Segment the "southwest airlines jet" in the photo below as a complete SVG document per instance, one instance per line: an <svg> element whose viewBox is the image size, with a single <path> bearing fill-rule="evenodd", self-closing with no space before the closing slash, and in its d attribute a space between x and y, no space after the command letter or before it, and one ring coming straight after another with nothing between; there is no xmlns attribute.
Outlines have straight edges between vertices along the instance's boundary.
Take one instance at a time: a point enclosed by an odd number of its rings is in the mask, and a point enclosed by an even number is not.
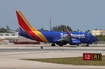
<svg viewBox="0 0 105 69"><path fill-rule="evenodd" d="M97 38L90 34L91 33L81 32L69 32L67 28L66 31L67 32L62 32L48 31L39 31L35 28L33 28L22 13L21 11L17 10L16 13L19 26L20 30L19 31L19 35L20 35L27 38L41 42L47 42L51 43L51 46L53 46L57 45L62 46L67 44L74 45L86 44L88 47L90 43L91 45L92 43L97 41Z"/></svg>

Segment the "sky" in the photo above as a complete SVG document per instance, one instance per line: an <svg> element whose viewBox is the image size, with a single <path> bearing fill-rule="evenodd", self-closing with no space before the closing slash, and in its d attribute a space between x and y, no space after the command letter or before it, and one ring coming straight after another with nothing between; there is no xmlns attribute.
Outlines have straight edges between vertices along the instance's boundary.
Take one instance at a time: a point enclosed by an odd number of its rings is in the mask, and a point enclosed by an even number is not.
<svg viewBox="0 0 105 69"><path fill-rule="evenodd" d="M105 29L105 0L0 0L0 28L3 27L9 26L11 28L9 29L15 30L19 27L16 15L16 10L20 10L24 15L33 27L34 27L38 29L43 28L47 30L51 29L50 28L50 17L51 19L51 26L67 25L70 26L73 30L77 30L79 29L81 31L91 30L98 29Z"/></svg>

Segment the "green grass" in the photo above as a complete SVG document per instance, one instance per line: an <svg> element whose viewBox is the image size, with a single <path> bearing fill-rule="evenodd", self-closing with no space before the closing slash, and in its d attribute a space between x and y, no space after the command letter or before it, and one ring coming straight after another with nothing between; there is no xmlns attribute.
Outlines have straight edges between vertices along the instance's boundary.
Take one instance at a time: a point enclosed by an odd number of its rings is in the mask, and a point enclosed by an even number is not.
<svg viewBox="0 0 105 69"><path fill-rule="evenodd" d="M62 64L66 64L79 65L94 65L99 66L97 65L105 66L105 56L103 56L102 59L102 61L88 61L90 60L86 61L82 60L82 57L75 57L61 58L50 58L36 59L21 59L24 60L37 61L44 62L53 63Z"/></svg>

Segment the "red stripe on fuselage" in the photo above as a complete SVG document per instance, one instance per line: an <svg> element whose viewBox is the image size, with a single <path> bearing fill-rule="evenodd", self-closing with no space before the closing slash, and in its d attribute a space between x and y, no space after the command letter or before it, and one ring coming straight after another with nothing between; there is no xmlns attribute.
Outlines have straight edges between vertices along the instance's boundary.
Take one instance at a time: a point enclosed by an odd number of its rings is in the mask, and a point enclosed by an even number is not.
<svg viewBox="0 0 105 69"><path fill-rule="evenodd" d="M31 31L27 33L30 35L34 40L35 40L43 42L34 32Z"/></svg>

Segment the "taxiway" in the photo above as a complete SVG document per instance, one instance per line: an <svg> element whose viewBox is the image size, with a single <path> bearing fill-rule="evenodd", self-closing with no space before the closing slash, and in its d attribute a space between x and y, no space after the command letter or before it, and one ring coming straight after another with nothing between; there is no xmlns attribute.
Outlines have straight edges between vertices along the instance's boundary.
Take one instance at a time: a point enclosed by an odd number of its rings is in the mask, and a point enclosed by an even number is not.
<svg viewBox="0 0 105 69"><path fill-rule="evenodd" d="M94 69L92 68L98 69L105 68L105 66L85 66L79 65L81 66L73 65L69 65L57 64L49 63L33 61L20 60L20 59L29 58L51 58L66 57L75 57L82 56L84 52L85 53L102 53L102 55L105 55L105 47L98 47L100 46L94 47L72 47L74 46L70 47L56 47L44 46L42 50L40 47L42 46L38 45L40 46L31 46L23 45L25 46L20 45L22 46L18 45L20 46L16 45L18 46L14 45L0 45L0 69L2 68L2 69L6 68L4 69L33 69L31 68L38 69L60 69L58 68L63 69L80 69L82 68L87 69L85 68Z"/></svg>

